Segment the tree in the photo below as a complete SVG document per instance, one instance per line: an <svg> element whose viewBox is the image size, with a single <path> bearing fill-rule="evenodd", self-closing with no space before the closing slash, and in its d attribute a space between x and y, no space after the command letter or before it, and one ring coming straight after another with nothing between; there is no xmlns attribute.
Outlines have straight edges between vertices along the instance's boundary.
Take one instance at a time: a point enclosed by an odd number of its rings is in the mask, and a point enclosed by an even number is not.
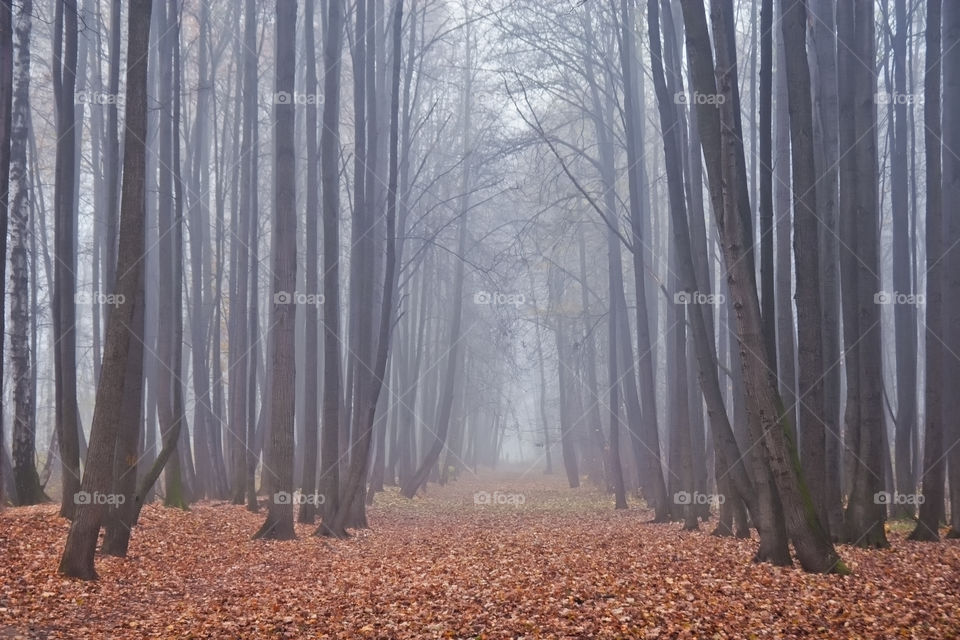
<svg viewBox="0 0 960 640"><path fill-rule="evenodd" d="M917 365L916 308L913 304L895 304L894 309L895 333L897 413L895 423L895 484L897 493L908 496L916 491L911 450L916 422ZM891 158L891 210L893 222L893 288L897 295L912 293L912 261L910 223L907 138L909 133L906 100L898 99L894 101L893 148ZM907 39L908 24L906 0L895 0L896 27L892 39L894 75L894 96L907 96L906 75ZM912 505L902 503L894 506L895 517L913 517L915 513Z"/></svg>
<svg viewBox="0 0 960 640"><path fill-rule="evenodd" d="M637 76L634 66L635 62L634 23L633 12L627 0L621 0L620 7L622 43L620 53L623 79L624 105L624 122L626 139L628 184L635 284L637 307L637 348L639 352L639 386L643 410L640 414L640 436L634 435L634 448L641 474L645 476L640 480L650 493L649 500L655 507L655 519L663 520L668 507L668 499L661 466L655 393L653 350L651 343L647 305L645 255L649 252L643 238L644 201L642 167L642 118L638 117L639 102L634 82ZM632 347L624 363L627 374L624 378L625 394L629 398L635 394ZM625 345L630 345L628 322L623 322ZM613 290L610 296L619 298L621 294ZM628 417L632 425L635 419Z"/></svg>
<svg viewBox="0 0 960 640"><path fill-rule="evenodd" d="M75 239L76 211L74 202L77 132L74 109L77 68L78 17L76 0L64 0L56 5L54 48L54 89L57 106L57 128L55 198L55 217L56 259L54 267L55 286L53 296L54 331L56 335L55 372L57 418L56 422L63 476L63 488L60 512L62 516L72 518L76 508L74 497L80 484L80 428L77 401L75 282Z"/></svg>
<svg viewBox="0 0 960 640"><path fill-rule="evenodd" d="M104 344L104 351L84 475L81 490L92 498L95 492L107 494L111 488L114 449L122 418L116 411L126 391L127 358L132 336L129 328L133 321L134 299L144 294L140 281L144 246L146 134L147 96L147 69L151 8L152 0L130 0L128 23L125 123L120 229L116 294L123 297L124 303L111 308ZM98 535L105 507L99 500L90 500L77 506L60 562L59 572L66 576L87 579L95 579L94 557Z"/></svg>
<svg viewBox="0 0 960 640"><path fill-rule="evenodd" d="M960 102L960 6L953 2L944 2L942 8L942 71L943 75L942 168L942 202L946 205L956 203L960 193L960 163L950 150L960 148L960 122L955 111ZM944 237L945 263L943 271L944 277L944 343L950 357L945 357L944 380L954 380L960 373L960 360L954 354L960 353L960 304L957 298L960 294L960 251L956 251L956 244L960 238L960 215L945 215ZM955 418L960 402L957 393L946 393L943 398L942 407L945 431L944 452L947 457L951 505L949 538L960 537L960 510L954 505L960 505L960 424ZM952 211L946 207L944 213Z"/></svg>
<svg viewBox="0 0 960 640"><path fill-rule="evenodd" d="M0 283L5 283L8 227L12 121L13 69L13 5L11 1L5 0L0 3L0 257ZM3 371L6 310L6 296L0 296L0 371ZM3 461L0 455L0 504L3 503ZM0 443L5 442L3 417L0 415ZM3 393L3 376L0 374L0 398Z"/></svg>
<svg viewBox="0 0 960 640"><path fill-rule="evenodd" d="M944 355L941 348L944 324L943 311L944 255L943 232L943 203L941 155L941 0L933 0L927 4L927 20L925 37L926 65L924 76L924 135L926 170L926 266L927 270L925 339L926 345L926 367L924 465L921 481L923 500L920 506L917 524L910 536L911 540L938 541L940 520L945 494L946 459L942 452L944 439L943 388Z"/></svg>
<svg viewBox="0 0 960 640"><path fill-rule="evenodd" d="M275 197L273 269L273 302L272 323L274 338L272 353L272 373L269 433L266 448L264 475L268 477L272 500L268 501L267 519L253 537L269 539L291 539L295 537L293 522L293 466L295 386L295 330L296 304L290 297L296 286L297 264L296 232L297 228L294 138L295 107L293 101L277 99L275 103ZM295 79L297 6L295 0L278 0L276 8L276 96L293 95Z"/></svg>
<svg viewBox="0 0 960 640"><path fill-rule="evenodd" d="M29 117L30 45L33 6L31 1L27 0L18 9L15 31L17 44L16 61L16 84L13 94L8 163L10 180L13 184L11 209L13 222L10 254L11 268L11 349L14 378L14 419L12 445L13 476L16 489L15 502L22 505L35 504L45 499L35 464L36 448L35 444L34 397L32 383L32 358L30 340L30 311L28 251L30 232L31 195L27 172L27 153Z"/></svg>
<svg viewBox="0 0 960 640"><path fill-rule="evenodd" d="M847 572L820 523L806 487L788 422L766 358L753 264L748 252L750 234L746 233L740 190L744 182L742 154L734 113L735 102L731 81L732 60L727 36L715 38L718 64L715 85L712 75L703 71L713 68L703 9L691 3L682 3L687 30L687 50L694 63L696 88L704 95L724 95L724 100L718 100L719 121L709 113L714 105L698 104L698 122L709 173L715 174L710 180L712 196L723 205L715 211L723 246L728 281L736 312L745 384L749 407L761 429L763 446L782 509L783 520L803 569L814 572ZM725 33L728 17L732 15L732 2L722 0L712 5L712 14L715 32ZM718 189L717 175L721 176L724 188ZM711 125L719 127L719 131L710 130Z"/></svg>
<svg viewBox="0 0 960 640"><path fill-rule="evenodd" d="M323 523L331 521L339 507L340 477L339 470L340 456L339 435L341 416L341 386L339 264L339 167L340 139L339 135L341 54L344 17L343 0L329 0L323 44L324 74L324 101L320 139L323 230L323 286L324 296L323 331L324 367L323 382L320 489L324 499ZM330 534L330 528L321 523L317 534Z"/></svg>
<svg viewBox="0 0 960 640"><path fill-rule="evenodd" d="M735 493L749 504L752 511L756 511L752 482L748 476L724 404L718 376L717 357L712 334L706 324L706 309L701 308L699 295L694 300L694 294L705 291L707 285L697 280L684 194L683 169L681 158L682 151L677 110L671 99L671 93L667 85L662 62L658 19L660 14L656 0L648 0L648 28L651 50L652 73L660 116L668 183L668 194L674 241L677 252L676 267L681 288L693 304L686 305L688 320L691 326L696 354L700 385L708 411L717 459L717 477L724 478L728 473ZM672 18L668 18L664 23L672 25ZM664 14L669 10L665 5Z"/></svg>
<svg viewBox="0 0 960 640"><path fill-rule="evenodd" d="M806 52L806 1L790 2L781 0L781 24L785 53L792 154L795 268L796 280L796 306L798 326L798 350L799 416L798 425L800 453L808 488L823 525L827 524L825 505L825 428L819 415L823 406L823 356L822 352L819 242L813 132L813 119L809 70Z"/></svg>
<svg viewBox="0 0 960 640"><path fill-rule="evenodd" d="M317 106L315 101L308 101L306 108L306 191L305 200L306 212L305 239L306 289L309 295L315 294L319 290L318 255L318 232L319 202L317 131ZM304 379L304 457L301 486L303 491L311 494L316 491L319 425L318 381L319 361L311 355L305 358ZM306 65L306 77L305 92L309 95L317 95L316 55L314 37L314 0L306 0L304 12L304 58ZM318 305L307 305L305 309L305 349L307 354L319 353ZM298 522L313 524L317 506L315 500L307 500L299 509Z"/></svg>
<svg viewBox="0 0 960 640"><path fill-rule="evenodd" d="M884 446L880 318L875 296L880 290L878 238L879 212L876 175L878 171L875 98L876 79L872 69L855 68L853 93L855 142L853 149L856 177L854 209L855 230L848 230L850 239L854 241L849 250L855 251L856 288L845 289L845 295L856 299L855 344L848 345L847 352L856 349L859 406L857 420L847 427L854 432L852 449L854 460L849 499L845 514L846 536L849 541L863 547L887 547L884 529L885 505L875 497L883 488L883 450ZM874 3L868 0L854 0L852 55L862 63L875 60ZM838 14L838 33L843 30ZM841 181L841 189L847 188Z"/></svg>
<svg viewBox="0 0 960 640"><path fill-rule="evenodd" d="M450 316L448 333L449 345L447 350L442 389L438 406L438 413L432 441L417 470L402 488L402 494L410 499L425 485L445 445L452 413L460 361L464 281L464 258L466 254L468 215L470 208L472 153L472 82L473 76L470 19L467 15L465 30L465 60L463 69L461 154L463 158L461 169L460 194L460 204L457 216L458 238L452 292L452 312Z"/></svg>

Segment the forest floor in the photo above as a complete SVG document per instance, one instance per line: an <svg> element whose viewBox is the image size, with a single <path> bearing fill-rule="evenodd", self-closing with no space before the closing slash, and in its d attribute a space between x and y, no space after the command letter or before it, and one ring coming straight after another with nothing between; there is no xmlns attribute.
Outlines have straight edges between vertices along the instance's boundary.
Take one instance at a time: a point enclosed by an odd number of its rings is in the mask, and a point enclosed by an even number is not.
<svg viewBox="0 0 960 640"><path fill-rule="evenodd" d="M610 498L590 488L566 489L560 476L466 475L444 487L430 486L426 495L409 502L392 489L379 495L369 514L370 527L346 541L312 537L313 527L298 524L296 541L268 542L250 539L264 517L225 503L204 501L187 512L148 505L133 535L128 559L97 557L98 582L61 579L55 571L68 526L52 504L0 511L0 638L810 638L960 638L960 540L934 544L906 542L907 527L897 522L890 526L891 549L870 552L841 545L840 553L853 572L850 577L809 575L798 569L751 564L756 541L711 538L709 522L698 532L682 532L680 524L648 524L651 513L637 507L615 513Z"/></svg>

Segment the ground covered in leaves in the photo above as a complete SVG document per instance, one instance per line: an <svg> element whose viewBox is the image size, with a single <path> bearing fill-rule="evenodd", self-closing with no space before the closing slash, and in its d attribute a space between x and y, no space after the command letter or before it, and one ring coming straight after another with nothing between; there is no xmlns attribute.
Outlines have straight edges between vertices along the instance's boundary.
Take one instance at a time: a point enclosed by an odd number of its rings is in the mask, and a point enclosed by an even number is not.
<svg viewBox="0 0 960 640"><path fill-rule="evenodd" d="M853 571L850 577L808 575L799 570L751 564L755 542L710 537L708 524L699 532L682 532L679 524L648 524L650 513L637 507L615 513L610 499L590 489L568 490L555 480L516 475L465 477L446 487L431 486L427 495L408 502L393 491L378 496L369 518L372 527L345 541L311 537L312 527L297 524L297 541L275 542L251 540L263 517L233 505L211 502L196 505L188 512L149 506L133 536L128 559L97 557L98 582L61 579L55 571L68 526L51 505L0 511L0 638L620 638L960 638L960 540L935 544L906 542L904 526L891 528L891 549L871 552L842 546L839 551Z"/></svg>

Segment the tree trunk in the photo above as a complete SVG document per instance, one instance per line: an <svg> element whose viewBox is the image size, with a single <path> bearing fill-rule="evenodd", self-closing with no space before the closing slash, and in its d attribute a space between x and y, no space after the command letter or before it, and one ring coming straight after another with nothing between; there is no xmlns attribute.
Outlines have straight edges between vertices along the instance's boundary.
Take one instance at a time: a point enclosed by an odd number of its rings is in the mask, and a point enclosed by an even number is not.
<svg viewBox="0 0 960 640"><path fill-rule="evenodd" d="M904 496L915 494L916 489L912 460L911 445L916 424L916 371L917 367L916 312L915 304L899 304L894 305L897 411L895 423L895 468L896 492ZM893 286L895 295L912 294L912 260L910 224L907 139L908 135L907 104L898 98L894 101L893 150L891 158L891 198L893 229ZM906 0L895 0L896 28L892 40L894 71L894 96L907 96L906 75L907 33L908 29ZM913 517L915 512L912 502L898 500L893 509L893 516L897 518Z"/></svg>
<svg viewBox="0 0 960 640"><path fill-rule="evenodd" d="M318 442L320 426L319 421L318 383L319 361L313 354L319 354L318 312L320 304L310 304L305 307L305 330L304 405L304 457L301 490L309 496L316 492ZM305 285L308 295L314 295L319 291L318 254L318 232L319 202L317 132L317 102L308 100L306 107L306 197ZM305 92L309 95L317 95L316 54L314 36L314 0L307 0L305 4L304 21L304 59L306 63L306 81ZM308 500L299 506L298 522L313 524L318 506L316 500Z"/></svg>
<svg viewBox="0 0 960 640"><path fill-rule="evenodd" d="M330 0L327 4L326 29L323 41L324 101L320 142L323 219L323 286L324 294L323 333L324 365L323 382L320 491L324 498L323 523L329 523L339 509L340 477L339 471L340 449L339 443L341 390L339 263L339 165L340 139L339 135L341 54L343 27L343 0ZM331 529L322 523L316 533L329 533Z"/></svg>
<svg viewBox="0 0 960 640"><path fill-rule="evenodd" d="M144 245L145 151L147 101L146 97L147 59L151 9L151 0L131 0L129 12L125 123L128 133L124 138L123 182L118 267L117 296L123 295L124 303L111 308L104 344L104 353L82 489L91 499L78 507L70 529L59 568L60 573L68 576L89 579L95 578L94 554L105 505L93 498L95 494L106 495L111 486L113 470L112 462L117 435L122 427L117 407L121 406L127 374L127 357L132 335L128 328L133 321L134 300L143 294L140 277Z"/></svg>
<svg viewBox="0 0 960 640"><path fill-rule="evenodd" d="M944 503L946 460L942 452L944 439L943 388L944 355L942 345L944 321L943 314L943 287L944 283L943 200L941 164L941 0L930 0L927 5L925 44L924 97L924 136L926 171L926 266L927 270L925 339L926 347L926 364L924 466L921 481L923 501L920 505L918 523L910 535L911 540L938 541L941 511ZM960 87L954 80L952 98L960 97L956 92ZM951 70L955 75L959 69L955 64Z"/></svg>
<svg viewBox="0 0 960 640"><path fill-rule="evenodd" d="M74 106L78 52L78 20L76 0L64 0L56 6L54 45L54 85L57 104L57 124L55 206L56 261L54 267L54 287L52 304L56 342L55 352L56 426L59 436L63 491L60 512L63 517L72 518L76 509L74 498L80 484L80 444L77 390L75 292L75 245L76 213L74 204L75 160L77 135Z"/></svg>
<svg viewBox="0 0 960 640"><path fill-rule="evenodd" d="M957 113L960 100L960 5L948 0L942 6L942 33L943 111L942 138L943 158L942 175L943 203L954 207L960 197L960 162L950 150L960 148L960 118ZM955 249L960 237L960 215L946 215L943 247L948 254L944 268L944 324L945 348L951 355L960 353L960 268L960 253ZM950 494L950 527L947 538L960 538L960 420L956 419L960 405L960 394L947 392L942 400L944 423L944 450L947 454ZM960 359L946 356L943 380L954 381L960 376Z"/></svg>
<svg viewBox="0 0 960 640"><path fill-rule="evenodd" d="M0 283L6 283L6 262L7 250L12 123L13 69L13 2L5 1L0 3L0 257ZM0 371L4 371L6 304L6 296L0 296ZM0 455L0 504L4 504L4 459ZM3 415L0 415L0 442L5 442ZM3 376L0 374L0 397L3 397ZM26 165L24 161L22 170L25 174ZM22 144L26 145L26 135Z"/></svg>
<svg viewBox="0 0 960 640"><path fill-rule="evenodd" d="M871 547L888 547L884 530L885 506L876 496L884 489L883 453L885 440L883 431L882 358L880 315L875 296L880 290L879 221L875 95L876 77L861 70L854 73L854 116L856 143L853 150L857 176L854 207L856 224L854 249L856 253L857 289L845 292L857 299L856 343L860 402L858 420L852 427L857 432L854 438L856 444L850 495L845 517L847 539L858 546ZM872 0L854 0L854 54L861 62L874 60L875 51L874 24L874 5Z"/></svg>
<svg viewBox="0 0 960 640"><path fill-rule="evenodd" d="M781 26L784 44L791 140L793 184L794 246L796 289L795 297L798 326L798 394L799 400L798 423L800 456L809 491L822 524L826 527L825 490L825 474L826 432L820 416L824 399L820 288L819 225L817 206L817 180L814 160L813 121L810 75L806 51L806 0L795 2L781 1Z"/></svg>
<svg viewBox="0 0 960 640"><path fill-rule="evenodd" d="M295 379L295 322L297 301L290 297L296 287L297 263L296 232L297 228L295 156L294 145L295 101L276 99L275 104L275 172L274 177L276 205L273 228L273 311L271 321L273 333L270 420L268 437L265 447L264 477L269 479L269 489L272 493L266 520L253 538L290 540L295 537L292 499L293 493L293 470ZM279 0L276 7L276 95L294 95L297 4L295 0Z"/></svg>
<svg viewBox="0 0 960 640"><path fill-rule="evenodd" d="M780 397L767 361L753 263L748 252L751 238L745 223L749 216L745 216L739 189L745 181L742 172L742 147L738 142L733 81L734 58L727 37L716 37L718 67L716 82L708 71L713 66L703 9L685 2L682 6L687 27L688 55L696 59L696 85L703 95L723 95L725 99L716 101L719 105L719 119L710 113L714 105L698 104L698 121L708 163L708 173L714 174L710 181L714 198L723 202L716 216L723 243L723 250L728 272L727 277L737 316L745 385L751 411L763 434L762 442L781 503L786 527L804 569L815 572L846 572L846 567L841 562L821 525L805 484ZM713 4L714 32L724 33L732 15L732 4L727 0ZM705 146L718 143L719 147L708 150Z"/></svg>
<svg viewBox="0 0 960 640"><path fill-rule="evenodd" d="M46 499L40 484L35 461L36 457L34 409L33 370L30 337L30 318L31 312L29 266L27 253L31 234L30 213L32 208L27 167L27 151L29 118L30 40L32 24L32 2L28 0L18 9L15 30L17 47L15 64L16 85L12 97L12 117L9 142L9 176L12 183L12 243L10 249L11 275L11 356L14 381L14 419L12 439L12 470L16 491L14 496L15 504L26 505L36 504ZM6 18L9 12L6 7L1 7ZM2 193L6 200L6 189Z"/></svg>

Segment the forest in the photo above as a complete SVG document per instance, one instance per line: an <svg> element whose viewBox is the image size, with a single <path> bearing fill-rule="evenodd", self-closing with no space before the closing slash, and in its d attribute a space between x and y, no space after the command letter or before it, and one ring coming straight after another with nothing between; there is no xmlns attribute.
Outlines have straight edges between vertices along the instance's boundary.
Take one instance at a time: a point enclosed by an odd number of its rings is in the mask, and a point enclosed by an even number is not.
<svg viewBox="0 0 960 640"><path fill-rule="evenodd" d="M960 0L0 0L0 638L960 638Z"/></svg>

